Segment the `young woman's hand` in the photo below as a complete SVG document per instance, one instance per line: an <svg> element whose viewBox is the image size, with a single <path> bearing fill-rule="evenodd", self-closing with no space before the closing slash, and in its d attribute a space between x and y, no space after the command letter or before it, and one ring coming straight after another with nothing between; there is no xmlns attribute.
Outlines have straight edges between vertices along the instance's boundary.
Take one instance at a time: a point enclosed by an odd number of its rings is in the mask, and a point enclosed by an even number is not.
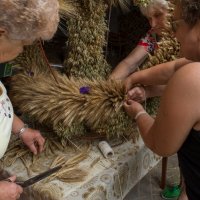
<svg viewBox="0 0 200 200"><path fill-rule="evenodd" d="M127 99L131 99L138 102L142 102L146 100L147 96L146 97L146 92L144 87L140 86L141 87L135 87L128 91L127 95Z"/></svg>
<svg viewBox="0 0 200 200"><path fill-rule="evenodd" d="M24 143L24 144L28 146L29 148L35 155L42 152L44 148L45 139L42 136L40 132L40 131L29 128L27 128L21 135L20 137Z"/></svg>
<svg viewBox="0 0 200 200"><path fill-rule="evenodd" d="M13 182L16 180L16 176L11 176L13 177L9 177L9 180L12 182L4 181L0 181L0 200L16 200L20 198L20 196L23 191L22 187Z"/></svg>
<svg viewBox="0 0 200 200"><path fill-rule="evenodd" d="M143 106L139 103L133 100L130 99L128 100L124 103L124 107L128 115L133 119L135 119L135 117L137 114L138 113L141 111L145 111L144 110Z"/></svg>

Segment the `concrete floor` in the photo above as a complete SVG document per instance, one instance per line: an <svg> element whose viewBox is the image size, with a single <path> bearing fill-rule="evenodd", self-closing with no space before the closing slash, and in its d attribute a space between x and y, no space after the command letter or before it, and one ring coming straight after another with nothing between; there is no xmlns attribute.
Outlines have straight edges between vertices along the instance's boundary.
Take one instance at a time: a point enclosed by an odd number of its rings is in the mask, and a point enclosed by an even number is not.
<svg viewBox="0 0 200 200"><path fill-rule="evenodd" d="M124 200L162 200L160 194L162 190L159 185L160 184L161 176L161 161L157 166L150 171L127 195ZM180 180L179 168L178 166L177 155L174 155L168 158L167 173L167 185L170 185L179 184Z"/></svg>

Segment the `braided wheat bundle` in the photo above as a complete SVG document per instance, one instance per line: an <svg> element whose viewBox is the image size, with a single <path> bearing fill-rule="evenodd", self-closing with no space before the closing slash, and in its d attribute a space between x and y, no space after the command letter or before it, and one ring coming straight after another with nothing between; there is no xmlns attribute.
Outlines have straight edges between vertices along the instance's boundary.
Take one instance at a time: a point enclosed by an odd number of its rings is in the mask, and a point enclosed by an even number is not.
<svg viewBox="0 0 200 200"><path fill-rule="evenodd" d="M24 113L28 113L30 117L31 117L42 123L54 128L59 136L61 133L63 137L71 137L74 135L84 134L83 124L90 128L93 132L106 133L109 135L119 134L119 135L124 133L125 129L130 128L127 123L124 122L124 118L128 120L128 123L132 124L121 108L123 100L125 96L125 91L121 83L116 81L110 81L69 78L56 72L55 72L58 83L49 74L46 78L43 74L37 75L31 77L23 74L19 74L13 77L11 89L12 102L16 105L20 105L20 110ZM111 123L113 127L110 127Z"/></svg>
<svg viewBox="0 0 200 200"><path fill-rule="evenodd" d="M107 63L103 55L103 48L105 45L105 38L107 29L107 25L105 21L105 17L107 6L103 0L79 0L80 5L76 7L78 11L78 16L75 18L71 18L67 21L68 33L68 38L67 49L69 49L69 52L65 61L65 66L67 75L76 77L81 78L97 79L101 79L106 78L111 69L111 68Z"/></svg>
<svg viewBox="0 0 200 200"><path fill-rule="evenodd" d="M29 116L39 122L53 128L58 135L62 137L71 137L78 135L87 134L88 129L93 132L110 136L118 134L120 135L126 132L132 132L132 123L131 121L121 108L123 100L125 96L125 91L121 82L113 81L81 79L68 78L67 76L61 74L55 70L53 71L54 77L49 73L47 63L41 58L41 50L37 45L26 48L24 52L16 61L19 70L22 69L18 75L14 76L11 85L11 96L13 104L17 107L24 113L28 113Z"/></svg>

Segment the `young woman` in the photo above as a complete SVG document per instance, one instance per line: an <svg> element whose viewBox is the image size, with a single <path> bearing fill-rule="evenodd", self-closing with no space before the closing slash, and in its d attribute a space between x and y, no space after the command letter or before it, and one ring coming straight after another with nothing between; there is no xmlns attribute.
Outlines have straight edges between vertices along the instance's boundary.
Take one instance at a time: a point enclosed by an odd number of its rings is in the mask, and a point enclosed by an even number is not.
<svg viewBox="0 0 200 200"><path fill-rule="evenodd" d="M186 192L189 200L200 200L200 190L197 188L200 183L200 111L199 107L200 91L200 2L197 0L177 0L174 15L174 20L172 24L175 34L181 46L181 53L184 58L169 63L156 66L139 72L130 76L125 82L126 88L130 89L132 85L138 82L147 85L167 85L161 99L161 104L156 118L154 119L146 113L141 104L133 100L127 100L124 105L127 112L133 119L135 119L140 130L141 135L146 145L154 152L162 156L169 156L177 152L180 166L184 179L186 187Z"/></svg>
<svg viewBox="0 0 200 200"><path fill-rule="evenodd" d="M0 3L0 62L2 67L6 64L5 62L9 61L15 58L20 53L23 51L23 45L31 44L34 40L41 39L45 40L51 38L55 32L57 28L59 19L58 10L58 4L57 0L22 0L1 0ZM3 156L7 148L11 133L18 135L20 137L24 144L28 146L31 151L35 154L40 153L43 149L44 143L44 139L38 130L34 130L30 128L20 119L14 114L13 110L12 105L7 95L6 89L0 81L0 158ZM0 181L0 200L12 200L19 199L20 195L23 191L21 187L13 182L17 177L13 176L9 178L11 182L5 181Z"/></svg>
<svg viewBox="0 0 200 200"><path fill-rule="evenodd" d="M151 29L147 32L146 36L139 41L138 45L134 48L130 54L117 65L113 71L110 76L111 79L124 79L127 77L137 69L144 61L147 57L149 53L153 53L156 48L158 48L157 42L162 33L166 27L167 23L168 7L168 2L165 0L150 0L147 6L140 6L140 9L144 16L146 16L148 20L151 27Z"/></svg>

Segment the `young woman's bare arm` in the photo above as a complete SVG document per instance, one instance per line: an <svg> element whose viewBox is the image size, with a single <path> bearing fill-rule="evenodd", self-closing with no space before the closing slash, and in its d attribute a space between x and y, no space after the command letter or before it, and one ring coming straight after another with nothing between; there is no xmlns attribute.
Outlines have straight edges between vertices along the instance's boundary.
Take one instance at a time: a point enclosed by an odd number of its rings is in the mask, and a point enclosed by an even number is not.
<svg viewBox="0 0 200 200"><path fill-rule="evenodd" d="M161 104L157 116L155 120L147 114L143 114L138 117L137 122L142 137L146 145L156 153L162 156L169 156L177 152L182 145L189 133L192 128L196 128L200 131L200 111L199 107L200 91L200 63L192 63L185 66L176 72L173 77L169 82L161 99ZM139 111L143 111L142 107L138 102L132 101L125 104L125 108L129 115L134 117Z"/></svg>
<svg viewBox="0 0 200 200"><path fill-rule="evenodd" d="M134 73L127 78L124 82L127 91L131 89L135 84L152 85L166 85L169 80L175 72L175 71L181 67L186 64L191 63L191 61L184 58L183 58L173 61L157 65L148 69L139 71Z"/></svg>

